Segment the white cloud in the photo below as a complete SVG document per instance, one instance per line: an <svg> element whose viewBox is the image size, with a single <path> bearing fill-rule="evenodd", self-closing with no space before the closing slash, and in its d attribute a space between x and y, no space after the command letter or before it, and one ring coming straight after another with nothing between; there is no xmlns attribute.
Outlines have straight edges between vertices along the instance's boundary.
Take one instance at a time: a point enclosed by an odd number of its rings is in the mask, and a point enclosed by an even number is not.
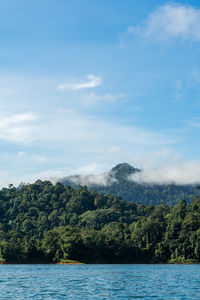
<svg viewBox="0 0 200 300"><path fill-rule="evenodd" d="M151 14L149 16L144 24L144 25L135 27L129 26L125 34L124 35L125 37L138 34L148 38L149 37L160 40L167 40L171 38L181 38L184 40L200 41L200 10L192 6L175 3L176 4L167 4L159 7Z"/></svg>
<svg viewBox="0 0 200 300"><path fill-rule="evenodd" d="M26 183L32 183L39 179L42 180L49 180L54 184L61 179L65 178L74 183L78 185L88 185L88 186L96 184L99 185L106 185L110 184L114 179L109 178L109 173L102 171L102 165L94 164L86 165L76 168L69 168L63 167L65 168L48 169L44 171L38 172L31 174L27 174L24 176L13 177L9 176L9 181L7 173L0 173L0 186L4 186L11 182L17 187L21 182ZM34 155L30 156L27 155L26 159L33 159ZM4 176L1 181L1 174L4 174ZM80 176L74 175L72 174L80 174Z"/></svg>
<svg viewBox="0 0 200 300"><path fill-rule="evenodd" d="M200 162L198 161L190 161L188 162L181 162L177 164L168 165L163 167L157 168L144 168L141 173L137 173L133 175L131 175L130 180L140 183L159 184L176 184L180 185L191 184L199 184L200 182Z"/></svg>
<svg viewBox="0 0 200 300"><path fill-rule="evenodd" d="M65 179L75 184L84 186L85 185L89 186L89 187L93 185L101 185L105 186L109 185L115 181L115 179L110 177L110 173L108 170L103 172L102 171L102 165L94 163L93 164L85 165L75 169L68 171L68 177L66 177L66 172L65 175L60 177L62 180ZM59 178L54 178L50 180L54 181L53 182L59 181ZM73 174L77 174L78 175L73 175Z"/></svg>
<svg viewBox="0 0 200 300"><path fill-rule="evenodd" d="M72 174L76 174L87 175L87 181L91 183L96 183L106 184L106 177L101 174L105 171L109 169L120 161L129 161L130 156L137 152L142 153L158 147L162 145L174 142L165 134L132 126L124 126L110 121L106 121L99 118L81 114L71 110L62 110L64 111L50 115L44 115L43 118L38 118L34 124L34 128L30 130L28 122L14 124L20 128L22 134L20 142L25 142L27 139L33 143L25 145L14 154L10 154L3 158L4 164L9 171L9 177L3 179L5 182L17 184L21 182L31 182L39 178L55 180L55 179ZM14 136L9 132L7 137L4 132L3 139L11 140L19 143L19 137ZM26 134L22 133L21 126L27 128ZM35 154L30 153L30 145L31 149L35 149ZM62 166L69 166L70 170L67 168L62 168ZM86 180L81 177L82 183ZM90 164L91 160L96 164ZM89 175L94 173L96 177ZM77 167L84 164L82 168ZM9 126L6 131L10 130ZM8 125L9 122L4 122Z"/></svg>
<svg viewBox="0 0 200 300"><path fill-rule="evenodd" d="M47 83L38 87L37 81L27 80L23 85L28 89L24 91L22 82L19 89L21 94L12 95L4 101L4 108L2 112L0 109L0 139L3 143L2 151L6 151L9 157L3 157L2 162L2 169L9 173L7 177L1 178L5 182L9 182L29 181L32 175L27 174L35 174L32 178L37 179L43 176L47 178L54 177L54 174L58 174L66 175L65 171L61 168L63 165L75 168L83 164L87 165L91 161L104 165L104 169L100 171L94 171L95 175L111 167L120 161L128 161L131 156L138 153L145 153L163 145L167 145L178 143L177 136L169 134L160 130L149 130L141 126L127 125L123 125L122 121L112 114L106 114L98 113L99 117L94 114L89 114L81 109L79 105L73 105L74 109L69 110L69 104L63 101L62 95L57 93L54 89L57 80L52 80L48 86ZM98 95L94 93L88 93L91 97L91 103L114 102L118 96L108 94ZM11 147L7 141L23 145ZM22 111L29 111L37 113L19 113L19 108ZM8 90L15 80L7 85ZM47 88L49 87L47 94L42 90ZM81 90L77 95L78 96L84 92ZM41 113L37 118L38 111ZM79 173L83 175L83 170ZM91 170L89 175L94 172ZM15 150L15 156L12 154ZM33 107L34 103L38 104Z"/></svg>
<svg viewBox="0 0 200 300"><path fill-rule="evenodd" d="M33 138L33 135L31 134L33 130L33 126L30 124L37 119L36 115L29 113L25 113L23 114L12 114L14 115L3 117L5 116L1 116L0 123L0 140L6 140L11 142L20 143L26 143L30 142Z"/></svg>
<svg viewBox="0 0 200 300"><path fill-rule="evenodd" d="M17 114L7 117L2 118L0 121L0 129L2 129L13 125L17 125L18 124L35 120L37 118L32 114L27 113L25 114Z"/></svg>
<svg viewBox="0 0 200 300"><path fill-rule="evenodd" d="M86 80L82 81L78 81L72 82L74 81L68 82L66 82L57 86L57 90L61 91L70 90L79 90L83 89L94 88L98 86L102 83L102 79L99 77L92 74L86 76Z"/></svg>
<svg viewBox="0 0 200 300"><path fill-rule="evenodd" d="M85 106L89 106L105 104L110 103L115 103L116 100L123 98L123 95L118 95L106 94L100 95L93 92L91 93L85 93L80 95L76 98L78 103Z"/></svg>
<svg viewBox="0 0 200 300"><path fill-rule="evenodd" d="M164 145L177 142L176 137L170 137L163 133L134 126L128 126L122 125L109 121L102 120L101 118L81 114L73 110L63 110L63 111L47 119L42 120L42 124L37 126L36 136L39 143L46 143L50 142L53 147L58 146L59 143L74 149L73 151L85 151L88 153L95 153L107 149L113 145L123 145L128 148L137 146L142 147L146 145L149 147L153 147L156 145Z"/></svg>
<svg viewBox="0 0 200 300"><path fill-rule="evenodd" d="M55 169L49 169L45 171L38 172L29 174L14 176L5 172L4 176L5 177L1 176L4 173L0 173L0 182L0 186L3 187L11 183L17 186L21 183L32 183L39 179L42 180L49 180L55 183L59 180L57 179L60 178L69 174L69 169L67 168L59 168Z"/></svg>
<svg viewBox="0 0 200 300"><path fill-rule="evenodd" d="M84 186L85 185L89 187L94 185L98 185L105 186L112 184L115 180L114 178L111 178L109 173L102 173L104 174L92 175L87 175L73 176L69 176L69 177L65 179L67 179L71 182L75 184Z"/></svg>
<svg viewBox="0 0 200 300"><path fill-rule="evenodd" d="M133 157L132 163L141 168L141 172L133 174L128 178L132 181L140 183L155 184L176 184L180 185L195 184L200 183L200 161L196 160L183 160L172 148L164 147L159 150L149 153L145 156L140 155L137 157Z"/></svg>

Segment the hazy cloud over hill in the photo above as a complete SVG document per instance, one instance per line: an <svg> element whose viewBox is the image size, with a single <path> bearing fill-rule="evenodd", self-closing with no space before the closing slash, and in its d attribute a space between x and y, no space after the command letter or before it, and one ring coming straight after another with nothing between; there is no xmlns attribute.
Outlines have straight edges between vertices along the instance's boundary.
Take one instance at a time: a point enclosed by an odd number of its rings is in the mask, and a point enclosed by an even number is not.
<svg viewBox="0 0 200 300"><path fill-rule="evenodd" d="M77 175L66 177L66 180L75 184L78 185L84 186L85 185L89 187L96 185L105 186L111 185L112 183L116 181L116 179L112 177L111 176L109 172L108 173L104 173L97 175Z"/></svg>
<svg viewBox="0 0 200 300"><path fill-rule="evenodd" d="M187 162L175 165L170 165L158 168L144 168L142 171L129 176L129 180L140 183L159 184L175 184L180 185L195 184L200 183L200 163L190 161L192 162Z"/></svg>

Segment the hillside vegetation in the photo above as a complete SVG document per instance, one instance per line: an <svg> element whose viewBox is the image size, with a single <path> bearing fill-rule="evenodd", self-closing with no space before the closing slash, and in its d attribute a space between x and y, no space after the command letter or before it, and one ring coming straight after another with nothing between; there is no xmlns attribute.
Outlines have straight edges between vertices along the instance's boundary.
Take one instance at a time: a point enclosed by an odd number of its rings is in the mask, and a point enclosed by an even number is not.
<svg viewBox="0 0 200 300"><path fill-rule="evenodd" d="M133 167L126 163L121 163L116 166L109 171L107 175L107 185L97 184L91 184L91 183L87 185L89 190L95 190L103 194L112 194L116 196L119 196L123 199L129 202L136 202L138 201L143 204L147 205L151 204L156 205L163 203L171 205L178 204L179 200L184 199L188 202L191 202L193 198L196 194L195 185L187 185L165 184L151 184L139 183L135 181L129 179L129 176L137 172L141 172L141 170ZM79 188L79 184L74 184L79 181L80 175L71 176L60 179L60 182L66 185L70 185L74 188Z"/></svg>
<svg viewBox="0 0 200 300"><path fill-rule="evenodd" d="M156 206L150 205L146 206L139 203L129 203L109 194L102 195L95 191L88 191L86 187L75 189L58 183L54 185L48 181L43 182L39 180L33 184L22 185L17 188L12 186L0 190L0 262L31 263L54 263L69 260L73 260L88 263L123 263L190 262L200 262L200 198L196 197L192 203L188 204L182 199L174 208L164 204Z"/></svg>

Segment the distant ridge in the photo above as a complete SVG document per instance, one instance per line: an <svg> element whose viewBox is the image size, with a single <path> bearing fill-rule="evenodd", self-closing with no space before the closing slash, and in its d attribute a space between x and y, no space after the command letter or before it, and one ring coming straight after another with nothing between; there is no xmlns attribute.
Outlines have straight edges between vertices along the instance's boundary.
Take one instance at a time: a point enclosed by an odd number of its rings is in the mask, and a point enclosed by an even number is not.
<svg viewBox="0 0 200 300"><path fill-rule="evenodd" d="M86 185L89 190L95 190L103 194L112 194L116 196L119 196L123 199L129 202L139 202L143 204L152 204L157 205L161 203L165 203L171 205L177 204L179 200L183 199L187 201L187 202L191 202L193 198L196 194L196 188L194 185L158 184L148 184L135 182L129 179L130 175L137 173L142 171L139 169L134 167L127 163L119 163L110 170L101 175L89 175L85 176L77 175L72 175L58 180L65 185L69 185L73 187L73 188L77 188L81 185Z"/></svg>

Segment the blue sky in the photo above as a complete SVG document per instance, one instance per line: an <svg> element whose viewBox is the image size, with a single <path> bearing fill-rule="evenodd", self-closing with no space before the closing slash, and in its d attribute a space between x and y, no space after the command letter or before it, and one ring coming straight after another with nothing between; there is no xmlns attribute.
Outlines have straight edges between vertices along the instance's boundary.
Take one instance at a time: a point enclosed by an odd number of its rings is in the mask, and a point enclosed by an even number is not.
<svg viewBox="0 0 200 300"><path fill-rule="evenodd" d="M73 0L8 0L0 2L0 163L0 187L11 183L30 182L38 178L48 178L75 173L87 174L101 172L120 162L126 162L148 169L170 171L165 167L176 168L168 175L179 180L183 173L192 174L183 181L194 182L200 177L200 144L199 140L200 124L200 1L174 1L145 0L141 1L129 0Z"/></svg>

